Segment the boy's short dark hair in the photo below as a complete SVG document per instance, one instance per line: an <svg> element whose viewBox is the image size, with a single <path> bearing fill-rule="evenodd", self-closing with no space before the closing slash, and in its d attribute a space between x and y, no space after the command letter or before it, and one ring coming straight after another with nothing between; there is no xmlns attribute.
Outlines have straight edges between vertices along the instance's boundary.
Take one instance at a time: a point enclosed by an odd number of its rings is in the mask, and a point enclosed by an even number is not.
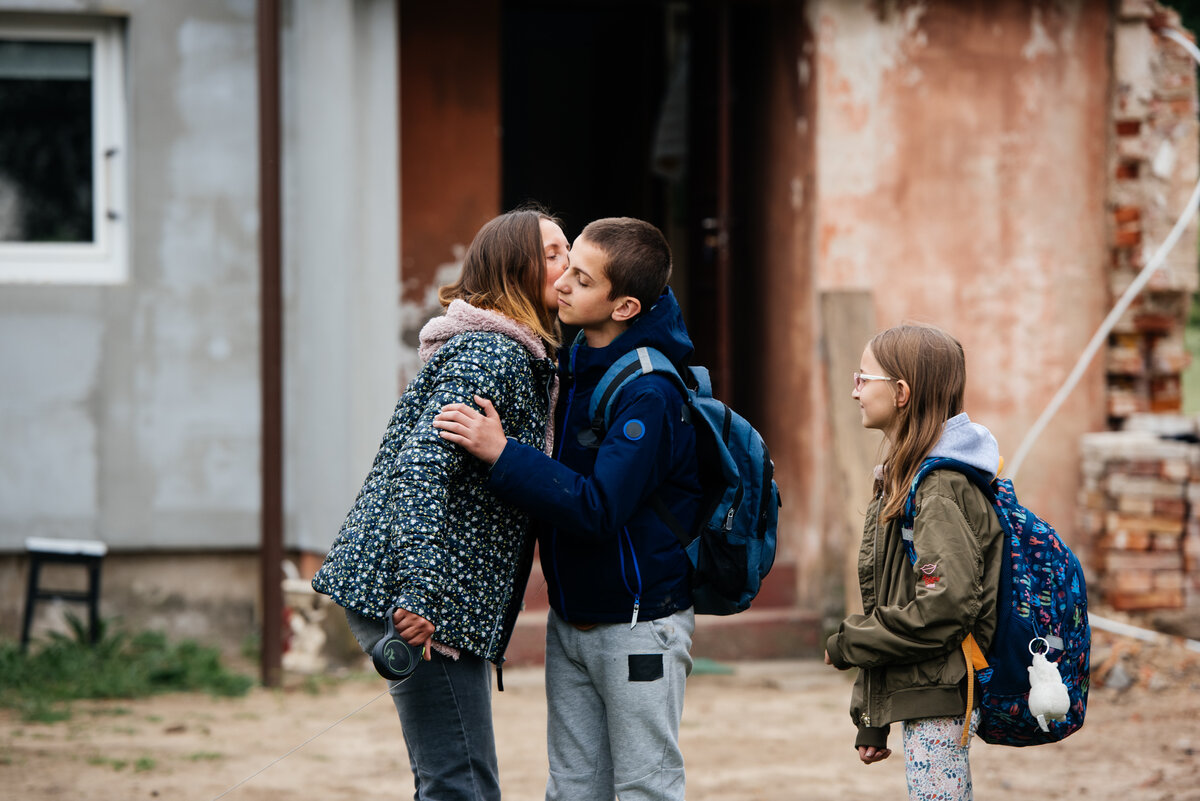
<svg viewBox="0 0 1200 801"><path fill-rule="evenodd" d="M604 252L607 257L605 268L611 287L610 300L622 296L632 296L640 302L643 311L649 310L663 292L671 275L672 266L670 248L664 236L658 228L647 222L627 216L597 219L585 227L579 236Z"/></svg>

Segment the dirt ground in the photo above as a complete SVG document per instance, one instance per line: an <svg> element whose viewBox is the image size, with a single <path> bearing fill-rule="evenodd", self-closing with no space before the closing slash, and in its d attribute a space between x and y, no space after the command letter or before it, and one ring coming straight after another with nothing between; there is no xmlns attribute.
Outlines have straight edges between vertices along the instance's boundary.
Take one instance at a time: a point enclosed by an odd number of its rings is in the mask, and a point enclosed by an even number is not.
<svg viewBox="0 0 1200 801"><path fill-rule="evenodd" d="M364 672L320 685L291 678L283 690L257 689L241 699L215 699L199 695L172 695L141 700L78 703L72 720L54 724L32 724L0 711L0 798L16 801L178 799L363 801L368 798L409 798L412 787L398 722L381 680ZM853 734L846 711L851 675L804 660L733 663L733 673L698 672L689 682L682 732L690 799L742 801L904 799L904 765L898 750L888 762L863 767L852 750ZM1063 743L1018 750L972 742L972 765L978 798L994 801L1082 798L1100 801L1200 801L1200 655L1175 646L1146 647L1097 642L1093 650L1093 675L1127 687L1094 686L1085 727ZM546 772L543 738L545 706L540 668L506 669L505 692L493 695L504 797L513 801L542 799Z"/></svg>

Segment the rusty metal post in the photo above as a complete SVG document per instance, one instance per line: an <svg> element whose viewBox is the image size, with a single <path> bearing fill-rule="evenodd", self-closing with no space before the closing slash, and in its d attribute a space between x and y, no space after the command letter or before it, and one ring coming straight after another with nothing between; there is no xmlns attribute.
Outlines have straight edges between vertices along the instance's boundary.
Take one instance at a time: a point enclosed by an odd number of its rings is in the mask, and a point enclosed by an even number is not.
<svg viewBox="0 0 1200 801"><path fill-rule="evenodd" d="M261 402L261 533L260 556L262 612L261 647L261 675L264 686L278 686L281 679L283 603L282 594L283 522L283 406L282 389L283 355L281 256L281 176L279 10L279 0L259 0L257 7L257 40L259 107L259 139Z"/></svg>
<svg viewBox="0 0 1200 801"><path fill-rule="evenodd" d="M730 11L728 2L721 2L718 12L717 90L718 94L717 143L717 215L716 288L716 315L717 341L715 395L733 403L734 380L732 358L732 328L731 201L732 189L731 164L732 138L731 127L732 99Z"/></svg>

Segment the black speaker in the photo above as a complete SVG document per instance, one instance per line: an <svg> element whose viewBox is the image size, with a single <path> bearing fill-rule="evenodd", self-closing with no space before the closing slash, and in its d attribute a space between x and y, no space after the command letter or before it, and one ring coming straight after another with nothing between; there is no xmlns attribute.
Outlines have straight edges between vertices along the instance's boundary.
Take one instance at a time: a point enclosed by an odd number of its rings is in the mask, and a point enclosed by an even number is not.
<svg viewBox="0 0 1200 801"><path fill-rule="evenodd" d="M395 606L387 612L383 622L384 632L382 637L374 646L371 654L374 665L378 673L386 679L402 682L412 675L421 659L422 648L410 645L399 636L395 629L394 618Z"/></svg>

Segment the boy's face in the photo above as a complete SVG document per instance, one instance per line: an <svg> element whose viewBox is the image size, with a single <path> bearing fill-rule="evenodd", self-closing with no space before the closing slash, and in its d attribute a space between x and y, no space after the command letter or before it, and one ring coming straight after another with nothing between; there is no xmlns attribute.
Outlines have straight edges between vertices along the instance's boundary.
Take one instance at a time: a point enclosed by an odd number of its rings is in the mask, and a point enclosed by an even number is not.
<svg viewBox="0 0 1200 801"><path fill-rule="evenodd" d="M570 253L570 264L554 285L557 293L559 319L566 324L576 326L586 330L603 327L613 323L613 312L624 302L624 298L610 299L611 284L606 273L607 254L582 236L576 239Z"/></svg>

